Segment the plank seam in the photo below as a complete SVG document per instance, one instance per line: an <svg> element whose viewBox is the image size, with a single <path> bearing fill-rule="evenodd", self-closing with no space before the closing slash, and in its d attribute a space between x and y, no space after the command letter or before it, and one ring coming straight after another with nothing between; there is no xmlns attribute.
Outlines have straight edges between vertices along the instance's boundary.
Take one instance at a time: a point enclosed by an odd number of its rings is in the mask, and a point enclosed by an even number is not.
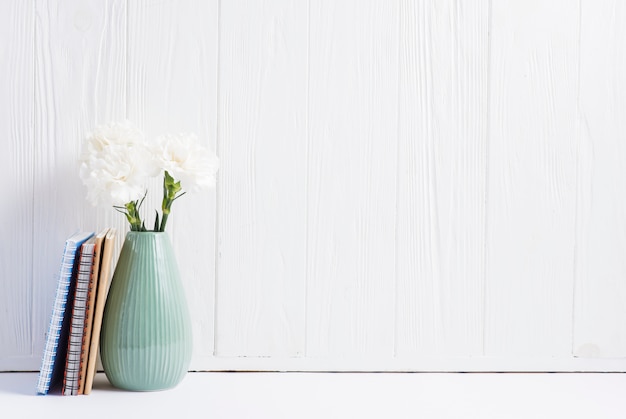
<svg viewBox="0 0 626 419"><path fill-rule="evenodd" d="M213 356L217 355L218 308L218 293L220 242L220 204L222 197L221 181L222 177L218 172L215 188L216 188L215 221L215 256L214 279L214 291L213 296L214 300L213 309L213 334L212 338L213 350ZM216 155L221 158L220 135L220 107L221 91L220 86L221 70L220 72L221 64L221 0L217 0L217 34L216 63L216 124L215 128L216 142L215 140Z"/></svg>
<svg viewBox="0 0 626 419"><path fill-rule="evenodd" d="M487 81L486 92L487 97L486 104L486 117L484 155L485 162L484 191L484 231L483 268L483 282L482 321L483 325L482 348L482 355L486 356L486 343L488 327L487 326L487 295L488 273L488 243L489 231L488 227L489 199L489 166L491 131L491 113L492 109L491 87L492 81L491 77L492 69L492 33L493 29L492 22L492 0L488 0L488 11L487 54L487 72L486 77Z"/></svg>

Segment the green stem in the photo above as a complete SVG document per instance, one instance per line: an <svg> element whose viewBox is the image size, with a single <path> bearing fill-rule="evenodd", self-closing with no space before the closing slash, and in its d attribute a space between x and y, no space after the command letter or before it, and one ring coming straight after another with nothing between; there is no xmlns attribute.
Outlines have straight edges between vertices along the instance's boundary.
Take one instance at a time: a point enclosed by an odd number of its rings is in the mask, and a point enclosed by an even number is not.
<svg viewBox="0 0 626 419"><path fill-rule="evenodd" d="M169 214L165 213L163 213L163 214L160 227L158 231L163 232L165 231L165 228Z"/></svg>

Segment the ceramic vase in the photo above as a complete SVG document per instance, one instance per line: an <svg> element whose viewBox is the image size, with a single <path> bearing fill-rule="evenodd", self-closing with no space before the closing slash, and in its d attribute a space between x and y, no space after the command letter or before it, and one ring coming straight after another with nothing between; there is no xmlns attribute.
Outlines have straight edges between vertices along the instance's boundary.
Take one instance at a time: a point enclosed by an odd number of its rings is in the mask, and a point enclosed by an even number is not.
<svg viewBox="0 0 626 419"><path fill-rule="evenodd" d="M192 341L190 318L183 287L171 242L166 232L134 232L127 233L113 277L106 303L102 327L100 347L102 363L107 377L113 386L123 389L137 391L151 391L168 389L176 386L187 373L191 357Z"/></svg>

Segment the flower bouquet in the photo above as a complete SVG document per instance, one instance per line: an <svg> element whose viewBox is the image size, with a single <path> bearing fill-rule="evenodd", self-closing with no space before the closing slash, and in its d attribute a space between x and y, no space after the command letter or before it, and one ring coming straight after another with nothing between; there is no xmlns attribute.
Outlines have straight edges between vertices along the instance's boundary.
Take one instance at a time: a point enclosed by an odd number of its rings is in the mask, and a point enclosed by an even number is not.
<svg viewBox="0 0 626 419"><path fill-rule="evenodd" d="M86 146L80 160L80 178L88 190L87 199L94 205L111 205L120 212L124 213L130 225L131 231L148 231L140 214L140 208L146 195L146 184L148 179L163 174L163 197L160 217L157 210L153 231L164 232L174 201L185 194L182 188L192 191L215 186L215 176L219 166L219 160L215 154L200 144L195 134L162 135L152 142L147 142L142 132L129 122L121 122L99 126L87 136Z"/></svg>

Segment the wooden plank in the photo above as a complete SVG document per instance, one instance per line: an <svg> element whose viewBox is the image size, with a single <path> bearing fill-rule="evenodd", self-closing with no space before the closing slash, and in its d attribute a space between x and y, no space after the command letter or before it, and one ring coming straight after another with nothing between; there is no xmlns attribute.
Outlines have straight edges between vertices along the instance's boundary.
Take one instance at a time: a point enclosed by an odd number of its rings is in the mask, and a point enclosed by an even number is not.
<svg viewBox="0 0 626 419"><path fill-rule="evenodd" d="M623 177L626 49L623 25L626 9L619 1L583 2L578 10L567 2L491 2L453 2L311 1L309 5L283 0L260 4L223 2L220 22L217 0L184 2L67 0L22 2L0 1L0 76L0 129L7 147L0 160L7 195L20 198L3 207L0 231L16 246L2 246L0 265L6 269L0 301L5 314L0 326L0 369L38 369L64 240L75 229L126 228L124 219L110 208L94 209L86 202L76 163L84 133L97 124L129 117L153 137L163 132L195 131L208 146L219 145L224 165L220 180L219 219L215 217L216 193L187 196L177 203L169 226L188 289L196 339L192 368L292 370L486 370L625 371L624 360L582 358L626 356L624 263L626 215ZM219 237L219 281L215 283L216 220ZM218 20L222 28L220 83L218 90ZM147 207L159 206L159 184L155 186Z"/></svg>
<svg viewBox="0 0 626 419"><path fill-rule="evenodd" d="M32 251L33 237L33 123L34 108L33 97L34 64L33 53L34 27L34 8L32 2L12 1L0 2L0 60L3 64L0 68L0 108L3 116L0 120L0 135L4 149L0 156L0 177L3 181L3 202L0 220L0 235L2 239L0 254L0 264L3 270L2 291L0 295L0 304L3 314L0 323L0 359L6 357L27 357L32 355L32 335L31 312L33 308L33 289L37 286L32 277L33 255Z"/></svg>
<svg viewBox="0 0 626 419"><path fill-rule="evenodd" d="M626 127L626 30L623 23L626 18L626 5L619 1L596 2L582 1L580 12L580 44L579 141L579 172L577 181L576 266L576 288L573 354L580 357L626 357L626 266L624 262L626 253L626 164L626 143L624 135Z"/></svg>
<svg viewBox="0 0 626 419"><path fill-rule="evenodd" d="M125 54L126 2L122 0L58 1L36 0L36 13L35 64L34 218L33 274L36 285L33 291L33 343L35 364L38 368L54 296L63 246L66 238L77 230L97 230L110 226L122 228L124 221L112 208L95 208L86 202L86 189L82 186L78 173L78 160L85 133L99 123L113 119L123 119L125 112Z"/></svg>
<svg viewBox="0 0 626 419"><path fill-rule="evenodd" d="M398 173L397 272L396 354L400 356L417 355L421 356L436 355L472 356L482 354L485 260L485 200L488 78L488 1L468 2L440 1L424 2L402 1L400 16L400 89Z"/></svg>
<svg viewBox="0 0 626 419"><path fill-rule="evenodd" d="M372 355L393 356L394 338L396 178L398 101L398 2L313 0L310 5L309 118L309 155L307 203L307 355L311 357L334 357Z"/></svg>
<svg viewBox="0 0 626 419"><path fill-rule="evenodd" d="M188 0L176 2L146 0L128 2L128 53L127 90L128 118L142 128L149 140L166 133L194 132L203 144L215 150L216 143L217 83L217 26L218 16L217 1ZM166 229L172 239L192 316L194 346L191 368L196 368L195 358L213 354L214 321L215 249L216 192L214 189L206 192L191 193L176 201ZM147 228L154 225L154 210L160 209L162 196L162 179L158 178L151 186L144 210Z"/></svg>
<svg viewBox="0 0 626 419"><path fill-rule="evenodd" d="M218 261L216 354L222 356L302 356L304 348L305 258L305 209L307 99L307 9L301 1L273 0L261 3L242 1L222 2L220 11L219 126L219 148L222 159L219 190Z"/></svg>
<svg viewBox="0 0 626 419"><path fill-rule="evenodd" d="M492 3L491 19L490 114L488 153L486 316L485 354L507 356L562 356L571 354L575 206L577 166L576 162L577 148L578 10L567 1L543 2L538 0L528 2L506 1Z"/></svg>

